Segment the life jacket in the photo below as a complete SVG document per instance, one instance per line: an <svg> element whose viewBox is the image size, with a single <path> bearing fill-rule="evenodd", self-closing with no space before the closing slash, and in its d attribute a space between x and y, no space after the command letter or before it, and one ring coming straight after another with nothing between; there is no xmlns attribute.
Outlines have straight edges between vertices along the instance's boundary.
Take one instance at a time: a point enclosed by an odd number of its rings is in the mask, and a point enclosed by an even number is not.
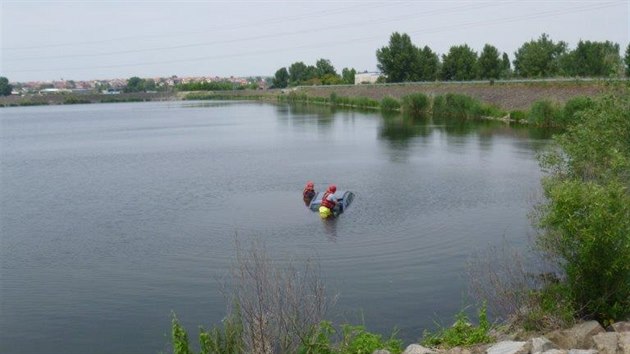
<svg viewBox="0 0 630 354"><path fill-rule="evenodd" d="M335 201L332 201L328 199L328 196L332 194L334 195L335 194L328 191L326 191L323 196L322 199L321 205L326 207L332 210L335 207L336 203Z"/></svg>
<svg viewBox="0 0 630 354"><path fill-rule="evenodd" d="M308 187L304 189L303 194L303 198L308 199L312 199L315 195L316 194L314 190L315 189L309 188Z"/></svg>

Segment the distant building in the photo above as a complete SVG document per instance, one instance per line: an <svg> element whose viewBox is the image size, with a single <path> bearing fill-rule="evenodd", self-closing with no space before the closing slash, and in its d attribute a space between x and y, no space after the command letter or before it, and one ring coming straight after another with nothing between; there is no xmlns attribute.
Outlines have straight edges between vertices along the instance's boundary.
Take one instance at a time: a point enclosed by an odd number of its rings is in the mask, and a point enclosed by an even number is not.
<svg viewBox="0 0 630 354"><path fill-rule="evenodd" d="M355 76L355 80L354 84L356 85L361 84L372 84L376 83L378 79L381 75L379 72L366 72L368 71L361 73L356 73Z"/></svg>

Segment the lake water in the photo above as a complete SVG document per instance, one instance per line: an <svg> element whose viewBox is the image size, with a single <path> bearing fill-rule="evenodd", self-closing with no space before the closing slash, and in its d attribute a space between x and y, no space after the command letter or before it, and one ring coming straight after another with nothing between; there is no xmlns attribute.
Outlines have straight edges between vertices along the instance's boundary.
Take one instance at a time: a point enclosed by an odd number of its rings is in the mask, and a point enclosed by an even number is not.
<svg viewBox="0 0 630 354"><path fill-rule="evenodd" d="M195 343L199 324L208 327L221 321L228 305L220 291L220 278L226 276L235 256L235 240L261 239L275 259L285 260L316 256L329 290L341 296L329 319L360 324L386 335L396 326L407 344L421 337L422 330L439 321L448 324L454 313L470 303L465 273L466 263L475 253L506 241L522 247L532 232L527 215L539 191L540 170L535 155L550 140L546 134L532 129L515 129L496 122L467 123L395 117L383 118L379 113L333 112L328 108L237 102L156 102L144 103L7 108L0 110L1 137L0 353L168 353L171 313L175 312ZM304 206L300 193L307 180L313 180L320 191L328 182L356 193L354 203L340 218L328 224Z"/></svg>

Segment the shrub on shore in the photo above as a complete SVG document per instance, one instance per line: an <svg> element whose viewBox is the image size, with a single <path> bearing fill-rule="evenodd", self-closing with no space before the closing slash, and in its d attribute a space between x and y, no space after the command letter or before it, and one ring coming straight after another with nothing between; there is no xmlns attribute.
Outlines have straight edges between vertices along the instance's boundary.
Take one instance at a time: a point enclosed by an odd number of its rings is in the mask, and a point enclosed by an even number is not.
<svg viewBox="0 0 630 354"><path fill-rule="evenodd" d="M436 96L433 101L433 117L445 117L463 119L467 119L480 118L486 116L499 117L504 115L504 112L497 108L491 105L485 104L474 98L466 95L448 93L448 94L441 96Z"/></svg>
<svg viewBox="0 0 630 354"><path fill-rule="evenodd" d="M430 107L430 101L429 97L422 93L415 93L402 97L402 102L401 107L404 112L413 115L423 115L427 113Z"/></svg>
<svg viewBox="0 0 630 354"><path fill-rule="evenodd" d="M580 317L594 318L605 324L615 320L621 320L630 314L630 221L630 109L630 95L626 94L614 94L596 100L582 111L580 121L570 126L565 134L555 138L563 153L551 151L542 157L541 165L552 173L542 181L547 202L540 207L538 219L542 232L537 240L539 247L553 258L565 275L570 297Z"/></svg>
<svg viewBox="0 0 630 354"><path fill-rule="evenodd" d="M533 103L528 115L528 121L532 124L539 126L547 127L560 126L559 122L561 121L562 117L562 110L559 105L549 100L541 100Z"/></svg>
<svg viewBox="0 0 630 354"><path fill-rule="evenodd" d="M382 111L386 111L388 112L400 110L401 106L400 102L394 98L389 96L387 96L382 99L380 103L380 107Z"/></svg>

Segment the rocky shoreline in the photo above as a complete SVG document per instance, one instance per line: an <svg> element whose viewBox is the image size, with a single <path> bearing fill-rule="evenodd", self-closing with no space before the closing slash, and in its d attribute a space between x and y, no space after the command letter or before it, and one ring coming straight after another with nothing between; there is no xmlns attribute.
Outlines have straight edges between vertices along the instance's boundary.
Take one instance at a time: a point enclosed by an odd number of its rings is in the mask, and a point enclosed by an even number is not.
<svg viewBox="0 0 630 354"><path fill-rule="evenodd" d="M466 347L457 347L448 349L432 348L427 348L417 344L411 344L404 350L402 354L599 354L630 354L630 322L618 322L605 329L596 321L586 321L578 324L568 329L557 330L541 335L528 335L523 333L511 334L504 334L496 333L497 342L489 344ZM377 350L371 354L391 354L386 350Z"/></svg>

